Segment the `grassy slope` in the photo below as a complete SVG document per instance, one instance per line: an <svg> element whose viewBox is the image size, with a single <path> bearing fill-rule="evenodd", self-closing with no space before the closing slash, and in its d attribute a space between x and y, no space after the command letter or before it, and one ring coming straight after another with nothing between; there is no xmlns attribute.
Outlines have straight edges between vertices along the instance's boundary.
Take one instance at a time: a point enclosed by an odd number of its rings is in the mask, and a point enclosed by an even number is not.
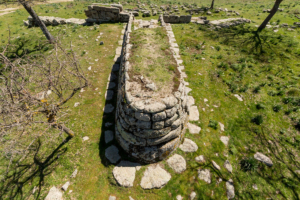
<svg viewBox="0 0 300 200"><path fill-rule="evenodd" d="M187 132L186 137L191 138L200 146L198 152L185 155L188 165L188 170L181 175L176 175L168 167L165 162L162 162L168 171L172 173L172 179L163 189L147 191L141 189L138 185L145 167L138 172L133 188L123 188L118 186L113 178L112 173L113 166L101 159L105 148L102 134L103 112L105 87L119 37L122 25L101 25L96 29L89 27L74 28L70 26L62 27L70 37L65 37L65 44L72 40L76 52L80 56L85 49L88 53L82 56L81 62L92 84L85 92L78 95L69 103L71 110L69 117L69 124L76 133L76 137L67 144L68 152L58 158L57 166L52 173L46 176L42 190L42 196L46 195L51 186L60 186L67 181L75 166L80 170L76 179L71 181L70 189L73 193L65 195L67 199L107 199L110 194L115 194L120 199L128 199L129 195L136 199L174 199L178 193L186 198L193 189L197 192L199 199L226 199L225 181L221 182L219 186L216 185L216 177L221 177L225 180L233 178L238 196L244 199L263 199L267 197L293 199L292 184L288 178L280 178L278 171L287 169L285 164L279 164L278 160L271 156L276 166L270 169L260 165L260 171L251 174L240 171L238 163L241 158L252 156L255 151L261 151L269 155L265 141L261 141L259 135L254 135L252 130L257 126L249 123L249 119L255 114L261 112L265 116L264 129L270 135L276 135L283 126L288 130L286 138L289 138L292 131L289 120L284 116L283 111L276 113L271 108L274 103L280 101L280 97L269 97L267 93L270 88L265 88L257 95L253 95L250 90L243 94L246 102L240 102L228 92L228 87L221 79L216 77L217 66L218 62L230 60L236 61L241 57L248 57L232 46L226 46L204 35L195 24L173 25L175 35L178 43L186 47L190 47L191 51L182 56L185 63L192 94L200 111L201 118L199 124L203 129L200 135L192 135ZM212 159L221 165L226 158L223 153L228 153L228 149L219 140L220 135L231 135L231 140L229 158L234 167L234 175L230 175L223 168L221 172L213 172L212 184L208 185L197 179L197 169L201 167L213 170L209 162L200 166L193 160L196 155L204 155L208 161ZM13 37L22 36L34 38L43 36L38 28L28 29L22 26L22 20L29 16L23 9L18 12L0 17L2 24L0 31L2 41L8 36L6 28L9 23ZM64 8L68 3L61 3L62 7L58 9L54 6L47 6L43 5L43 9L36 7L37 12L41 15L84 18L83 10L87 4L79 4L69 9L68 13ZM240 84L248 82L254 86L257 81L265 81L269 72L262 70L265 63L258 63L253 69L249 69ZM241 10L240 12L243 16L260 22L267 14L261 14L260 19L255 18L259 4L251 7L248 11ZM199 54L194 48L194 43L198 43L206 41L206 54L200 56L207 60L196 59L194 53ZM208 127L209 119L224 123L227 130L223 133ZM258 101L262 101L268 107L263 111L258 111L253 104ZM297 59L289 62L295 76L299 74L299 67L296 67ZM103 33L104 46L99 47L95 39L99 35L99 31ZM281 22L291 23L296 20L284 13ZM32 190L38 179L37 177L32 184L23 186L25 191ZM224 77L228 79L237 74L231 70L224 72ZM60 27L55 27L50 29L55 36L58 32ZM81 137L88 135L91 139L83 143ZM220 46L221 51L212 50L209 46ZM251 189L253 182L258 185L259 191ZM299 33L285 33L294 36L299 41ZM290 72L285 70L286 80L290 79ZM82 103L78 108L72 108L75 102ZM259 74L258 78L252 80L251 74ZM285 196L275 195L279 189ZM79 39L79 35L89 37L85 40ZM203 98L208 98L208 106L204 104ZM224 49L229 49L230 55L225 54ZM237 10L244 5L235 4ZM88 66L92 66L92 71L86 71ZM217 60L217 57L222 54L223 58ZM215 14L214 18L224 18ZM206 112L201 111L202 107L206 108ZM218 104L219 108L211 107ZM183 154L179 149L176 153ZM214 108L213 112L207 111ZM100 59L96 63L94 59ZM58 139L58 145L62 139Z"/></svg>

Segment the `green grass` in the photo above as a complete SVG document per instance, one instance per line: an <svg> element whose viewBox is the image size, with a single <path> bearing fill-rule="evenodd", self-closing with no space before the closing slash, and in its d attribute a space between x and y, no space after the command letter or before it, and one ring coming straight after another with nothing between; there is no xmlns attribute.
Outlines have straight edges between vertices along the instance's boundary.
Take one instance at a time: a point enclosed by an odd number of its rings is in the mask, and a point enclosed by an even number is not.
<svg viewBox="0 0 300 200"><path fill-rule="evenodd" d="M109 195L115 195L120 199L126 199L130 196L136 199L175 199L178 194L187 199L192 190L197 192L197 199L227 199L225 181L233 178L237 199L299 199L299 176L295 172L299 167L299 126L299 83L300 67L299 56L299 45L289 47L287 43L282 43L275 51L279 56L282 51L288 58L274 55L268 49L266 56L257 56L238 43L225 43L221 33L217 34L202 30L196 24L172 25L188 77L186 81L190 83L189 87L193 89L191 93L195 100L200 112L200 120L194 123L202 128L200 135L193 135L187 132L186 137L195 141L200 148L194 153L185 153L178 149L176 153L184 156L187 161L187 170L180 175L173 173L164 160L161 164L173 175L170 181L162 190L143 190L139 185L146 166L137 172L133 188L123 188L118 186L112 175L113 166L104 159L104 150L109 146L104 143L102 133L105 129L103 123L114 120L113 116L103 114L107 79L110 72L116 47L121 34L122 25L116 24L101 24L98 28L66 25L48 28L54 36L60 36L67 49L70 41L91 84L86 91L75 96L68 104L70 111L67 124L77 135L64 146L66 153L62 152L55 162L47 168L42 187L40 199L44 198L52 186L61 187L68 179L76 166L79 171L78 176L71 183L68 191L64 195L64 199L108 199ZM24 48L35 50L39 40L45 40L39 28L25 28L22 22L28 15L23 8L17 12L0 17L0 29L1 45L7 43L8 27L10 27L11 37L17 41L16 37L21 37L20 41L26 41ZM250 26L259 24L267 15L260 11L271 6L273 1L233 1L216 2L215 6L236 10L244 17L255 21ZM93 2L73 2L73 6L68 3L53 5L38 5L34 7L39 15L48 16L85 18L83 10ZM296 1L286 0L281 4L285 11L281 13L277 13L272 21L291 24L298 20L291 14L286 12L300 8ZM32 181L22 185L23 197L18 196L13 199L35 198L31 191L41 178L36 176ZM40 156L43 160L61 143L65 136L59 136L54 132L55 139L51 145L43 146ZM267 30L265 34L276 36L284 35L288 41L300 42L299 31L288 32L281 28L277 34ZM250 160L257 151L264 153L272 159L274 166L270 168L261 163ZM198 168L208 168L212 173L212 183L208 185L196 177ZM227 158L233 166L233 174L228 173L222 165ZM199 155L204 155L206 162L201 165L193 159ZM231 137L227 148L219 138L225 135ZM212 168L211 159L222 167L220 173ZM228 18L221 13L212 15L210 19ZM219 126L214 122L222 122L225 126L225 132L221 132ZM1 173L7 161L0 157ZM243 102L238 101L234 94L240 94L245 98ZM95 41L100 32L104 33L99 42ZM81 141L83 136L89 136L89 140L85 142ZM223 180L218 186L216 181L220 176ZM52 50L43 49L42 53L47 54ZM251 188L254 184L258 185L258 191ZM74 102L80 102L80 106L74 108ZM203 5L208 6L210 1L204 0ZM100 41L104 41L104 46L99 46ZM245 162L250 170L245 170ZM92 65L92 71L86 70ZM189 3L197 2L200 7L199 1L191 1ZM162 1L152 1L158 4ZM204 42L205 48L200 48ZM209 99L205 104L204 98ZM7 199L7 195L0 198ZM121 156L126 157L123 151ZM69 190L74 190L69 195Z"/></svg>
<svg viewBox="0 0 300 200"><path fill-rule="evenodd" d="M166 86L171 89L174 85L173 80L176 75L175 72L177 64L171 52L169 43L167 33L165 29L161 27L156 28L150 29L141 28L136 30L132 32L130 41L132 44L131 52L129 61L132 67L131 76L140 75L147 77L151 81L155 83L159 90Z"/></svg>

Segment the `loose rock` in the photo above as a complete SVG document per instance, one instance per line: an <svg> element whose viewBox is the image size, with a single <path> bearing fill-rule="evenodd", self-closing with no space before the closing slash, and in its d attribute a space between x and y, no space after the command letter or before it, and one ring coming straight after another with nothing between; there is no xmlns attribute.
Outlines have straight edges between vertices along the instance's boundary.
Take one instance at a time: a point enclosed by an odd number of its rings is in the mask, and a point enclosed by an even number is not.
<svg viewBox="0 0 300 200"><path fill-rule="evenodd" d="M228 160L226 160L224 164L224 166L228 171L228 172L232 173L232 166Z"/></svg>
<svg viewBox="0 0 300 200"><path fill-rule="evenodd" d="M70 184L69 180L68 182L65 183L62 187L63 190L66 191L67 191L68 188Z"/></svg>
<svg viewBox="0 0 300 200"><path fill-rule="evenodd" d="M176 200L183 200L183 197L181 195L177 195L176 198Z"/></svg>
<svg viewBox="0 0 300 200"><path fill-rule="evenodd" d="M182 143L179 147L182 151L187 152L196 152L198 149L198 147L196 143L189 139L185 138L183 144Z"/></svg>
<svg viewBox="0 0 300 200"><path fill-rule="evenodd" d="M198 177L199 179L204 181L209 184L211 183L211 177L209 169L199 169L198 172Z"/></svg>
<svg viewBox="0 0 300 200"><path fill-rule="evenodd" d="M225 136L221 136L220 139L224 144L226 146L227 146L229 141L229 137Z"/></svg>
<svg viewBox="0 0 300 200"><path fill-rule="evenodd" d="M71 174L70 178L75 178L77 176L78 170L76 168L72 174Z"/></svg>
<svg viewBox="0 0 300 200"><path fill-rule="evenodd" d="M116 200L116 197L115 196L111 196L110 195L109 200Z"/></svg>
<svg viewBox="0 0 300 200"><path fill-rule="evenodd" d="M190 200L194 200L196 196L196 194L193 190L193 192L191 192L190 196Z"/></svg>
<svg viewBox="0 0 300 200"><path fill-rule="evenodd" d="M176 172L174 173L181 173L186 170L186 163L185 159L180 155L176 154L174 155L167 160L168 165Z"/></svg>
<svg viewBox="0 0 300 200"><path fill-rule="evenodd" d="M223 125L220 121L219 123L220 129L223 133L225 130L225 128L224 123Z"/></svg>
<svg viewBox="0 0 300 200"><path fill-rule="evenodd" d="M226 182L227 196L228 199L233 199L235 196L235 194L233 182L231 178L230 180Z"/></svg>
<svg viewBox="0 0 300 200"><path fill-rule="evenodd" d="M83 136L83 141L86 141L90 139L88 138L90 137L86 136L84 138Z"/></svg>
<svg viewBox="0 0 300 200"><path fill-rule="evenodd" d="M273 166L273 163L270 158L261 153L257 152L254 156L255 159L264 163L268 166L270 167Z"/></svg>
<svg viewBox="0 0 300 200"><path fill-rule="evenodd" d="M140 184L143 189L150 189L157 188L157 189L161 188L168 183L168 182L171 178L171 176L168 172L163 169L158 165L154 166L155 165L150 165L145 171Z"/></svg>
<svg viewBox="0 0 300 200"><path fill-rule="evenodd" d="M218 170L221 170L220 166L214 161L212 160L213 167Z"/></svg>
<svg viewBox="0 0 300 200"><path fill-rule="evenodd" d="M205 162L204 156L202 155L198 156L195 158L196 161L201 163Z"/></svg>

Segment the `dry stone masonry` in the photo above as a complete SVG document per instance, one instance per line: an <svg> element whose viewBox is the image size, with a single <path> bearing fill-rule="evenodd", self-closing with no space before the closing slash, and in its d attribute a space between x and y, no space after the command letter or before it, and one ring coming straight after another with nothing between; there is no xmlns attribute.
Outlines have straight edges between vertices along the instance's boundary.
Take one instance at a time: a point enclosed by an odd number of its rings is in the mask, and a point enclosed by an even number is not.
<svg viewBox="0 0 300 200"><path fill-rule="evenodd" d="M88 19L86 21L90 23L112 22L128 22L129 20L130 14L125 12L123 12L123 6L120 4L110 4L112 5L101 4L95 3L89 6L88 5L88 10L85 10L85 13Z"/></svg>
<svg viewBox="0 0 300 200"><path fill-rule="evenodd" d="M124 43L122 51L122 57L119 74L119 82L116 121L116 138L121 147L131 156L144 163L153 163L164 159L174 151L180 144L183 138L188 120L188 111L189 109L187 103L188 100L183 79L181 76L180 80L180 84L177 90L167 96L153 98L155 91L151 93L144 93L148 95L144 95L137 94L136 89L142 87L139 83L130 78L128 72L131 67L129 61L131 44L130 43L130 35L134 17L131 15L127 28L124 35Z"/></svg>

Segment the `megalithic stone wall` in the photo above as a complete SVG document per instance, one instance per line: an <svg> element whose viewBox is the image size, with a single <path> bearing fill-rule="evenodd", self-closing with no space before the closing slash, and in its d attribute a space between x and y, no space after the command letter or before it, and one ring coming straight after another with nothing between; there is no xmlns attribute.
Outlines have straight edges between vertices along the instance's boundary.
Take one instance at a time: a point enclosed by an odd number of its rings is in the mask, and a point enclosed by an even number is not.
<svg viewBox="0 0 300 200"><path fill-rule="evenodd" d="M164 15L163 18L164 22L167 23L190 23L192 18L192 16L190 15L184 15L180 16L176 15Z"/></svg>
<svg viewBox="0 0 300 200"><path fill-rule="evenodd" d="M183 79L184 78L180 77L180 83L178 88L171 94L163 98L152 98L144 100L140 97L131 95L130 88L134 81L130 79L128 72L131 66L128 60L130 56L130 50L132 46L130 43L130 36L133 20L133 16L131 16L124 35L124 42L122 48L121 62L120 66L118 92L115 135L118 142L123 149L131 156L144 163L153 163L164 159L174 151L180 144L184 136L188 119L188 100Z"/></svg>
<svg viewBox="0 0 300 200"><path fill-rule="evenodd" d="M129 20L130 14L128 13L122 12L123 10L123 8L121 4L111 4L109 8L109 6L102 6L98 4L93 4L89 6L88 5L88 10L85 10L85 13L88 19L85 21L90 22L100 23L103 22L128 22Z"/></svg>

